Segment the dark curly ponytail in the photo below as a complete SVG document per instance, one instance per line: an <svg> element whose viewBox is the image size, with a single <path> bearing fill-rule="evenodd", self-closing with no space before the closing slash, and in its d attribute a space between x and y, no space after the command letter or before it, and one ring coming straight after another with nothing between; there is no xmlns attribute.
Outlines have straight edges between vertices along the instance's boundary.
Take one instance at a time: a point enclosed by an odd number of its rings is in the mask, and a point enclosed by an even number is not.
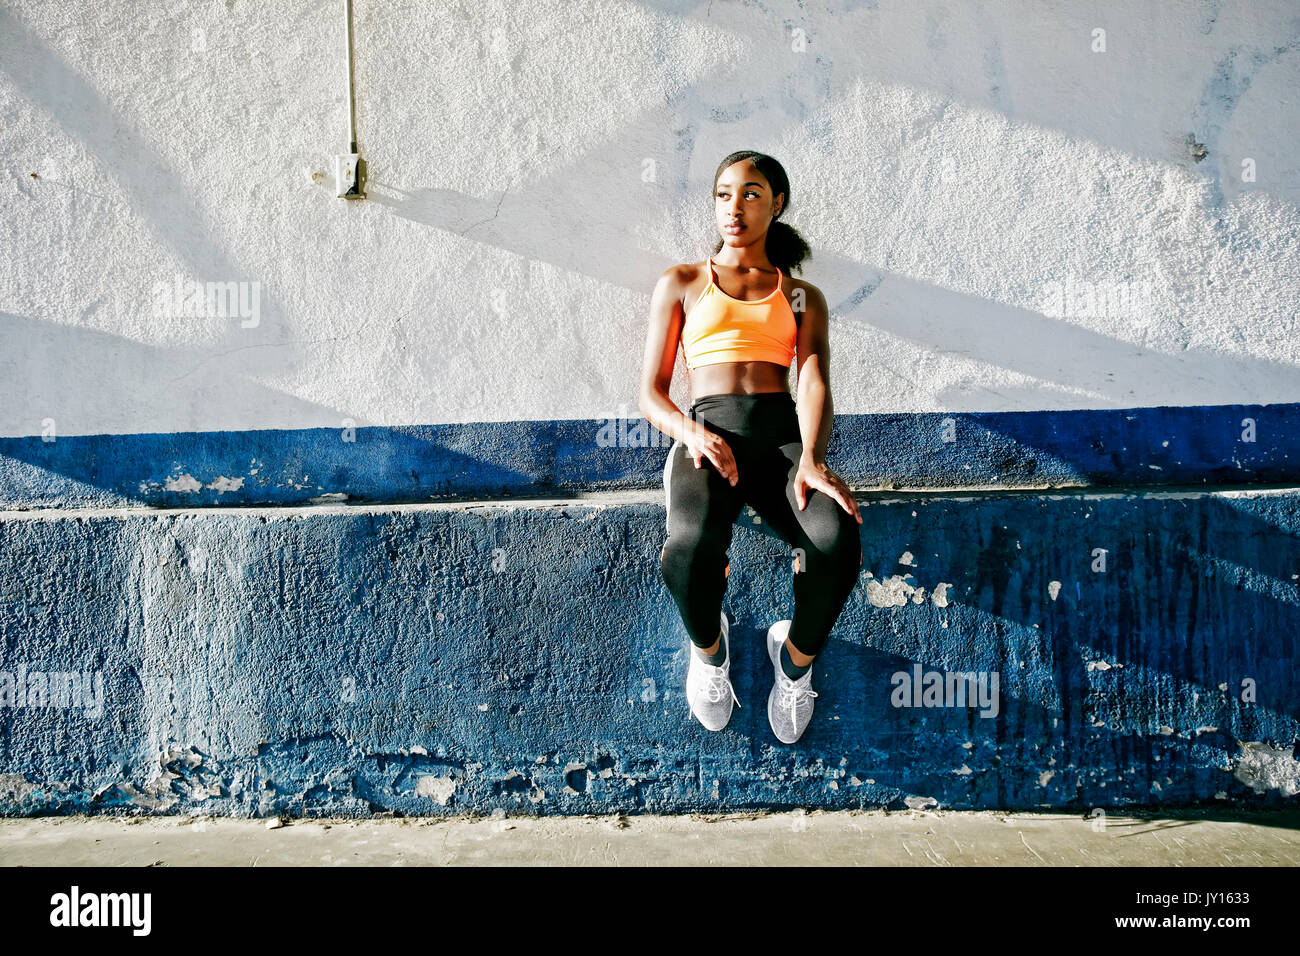
<svg viewBox="0 0 1300 956"><path fill-rule="evenodd" d="M715 173L713 181L713 195L716 196L717 182L724 170L735 163L750 160L770 183L773 199L784 192L785 200L780 211L771 223L766 236L766 254L772 263L788 275L796 271L802 272L802 262L812 256L810 247L797 230L779 219L788 211L790 204L789 180L783 166L774 158L761 152L745 150L731 153L722 160ZM714 256L722 249L724 242L720 236L713 249Z"/></svg>

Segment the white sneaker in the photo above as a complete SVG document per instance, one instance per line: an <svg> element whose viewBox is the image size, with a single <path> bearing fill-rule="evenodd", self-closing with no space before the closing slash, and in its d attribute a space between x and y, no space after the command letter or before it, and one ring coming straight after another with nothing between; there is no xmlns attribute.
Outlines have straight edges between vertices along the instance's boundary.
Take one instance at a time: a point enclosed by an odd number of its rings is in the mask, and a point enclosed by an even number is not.
<svg viewBox="0 0 1300 956"><path fill-rule="evenodd" d="M699 651L692 643L688 643L689 666L686 684L686 693L691 713L710 731L720 731L725 727L731 716L733 705L740 706L729 678L730 657L729 650L729 625L724 611L721 616L722 646L727 653L723 664L715 667L702 660Z"/></svg>
<svg viewBox="0 0 1300 956"><path fill-rule="evenodd" d="M810 722L814 707L813 699L819 695L811 689L812 667L798 680L792 680L785 675L780 663L780 651L788 636L791 620L785 620L772 624L767 633L767 649L775 671L775 681L768 700L768 713L769 723L777 739L786 744L792 744L798 740Z"/></svg>

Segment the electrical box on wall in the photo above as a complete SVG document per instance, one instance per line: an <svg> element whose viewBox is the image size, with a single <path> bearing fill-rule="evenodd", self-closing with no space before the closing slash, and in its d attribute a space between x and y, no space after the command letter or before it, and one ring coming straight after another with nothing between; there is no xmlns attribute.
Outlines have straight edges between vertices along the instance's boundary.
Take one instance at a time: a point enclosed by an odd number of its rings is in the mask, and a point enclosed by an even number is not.
<svg viewBox="0 0 1300 956"><path fill-rule="evenodd" d="M363 184L364 165L361 160L358 153L349 153L335 156L335 180L337 187L337 195L342 198L357 199L365 198Z"/></svg>

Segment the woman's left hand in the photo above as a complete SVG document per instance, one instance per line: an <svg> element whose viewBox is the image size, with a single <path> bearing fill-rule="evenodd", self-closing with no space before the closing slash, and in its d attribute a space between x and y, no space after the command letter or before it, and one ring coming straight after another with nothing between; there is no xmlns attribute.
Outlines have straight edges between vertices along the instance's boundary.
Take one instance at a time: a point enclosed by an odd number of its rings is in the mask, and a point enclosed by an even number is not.
<svg viewBox="0 0 1300 956"><path fill-rule="evenodd" d="M812 490L822 491L836 500L861 525L862 520L857 503L845 482L822 462L801 459L793 483L794 494L800 510L805 510L807 501L807 491Z"/></svg>

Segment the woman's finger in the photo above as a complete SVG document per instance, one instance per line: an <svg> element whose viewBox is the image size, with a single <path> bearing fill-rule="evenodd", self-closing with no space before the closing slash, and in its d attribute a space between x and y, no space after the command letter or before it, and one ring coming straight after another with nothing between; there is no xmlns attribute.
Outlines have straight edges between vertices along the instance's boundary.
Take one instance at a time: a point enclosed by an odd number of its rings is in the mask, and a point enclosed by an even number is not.
<svg viewBox="0 0 1300 956"><path fill-rule="evenodd" d="M719 449L712 458L715 465L724 478L734 487L737 482L736 467L734 461L729 454Z"/></svg>
<svg viewBox="0 0 1300 956"><path fill-rule="evenodd" d="M834 496L845 510L849 514L860 524L863 522L859 512L856 501L847 485L841 481L836 482L833 489Z"/></svg>
<svg viewBox="0 0 1300 956"><path fill-rule="evenodd" d="M713 454L713 461L724 478L728 480L733 487L738 483L738 470L734 456L728 444L720 438Z"/></svg>
<svg viewBox="0 0 1300 956"><path fill-rule="evenodd" d="M811 477L807 479L807 484L811 487L824 492L830 496L851 515L855 515L854 502L846 486L837 476L827 477L821 473L813 472ZM800 507L803 511L804 505L801 490L796 481L796 497L801 500Z"/></svg>

